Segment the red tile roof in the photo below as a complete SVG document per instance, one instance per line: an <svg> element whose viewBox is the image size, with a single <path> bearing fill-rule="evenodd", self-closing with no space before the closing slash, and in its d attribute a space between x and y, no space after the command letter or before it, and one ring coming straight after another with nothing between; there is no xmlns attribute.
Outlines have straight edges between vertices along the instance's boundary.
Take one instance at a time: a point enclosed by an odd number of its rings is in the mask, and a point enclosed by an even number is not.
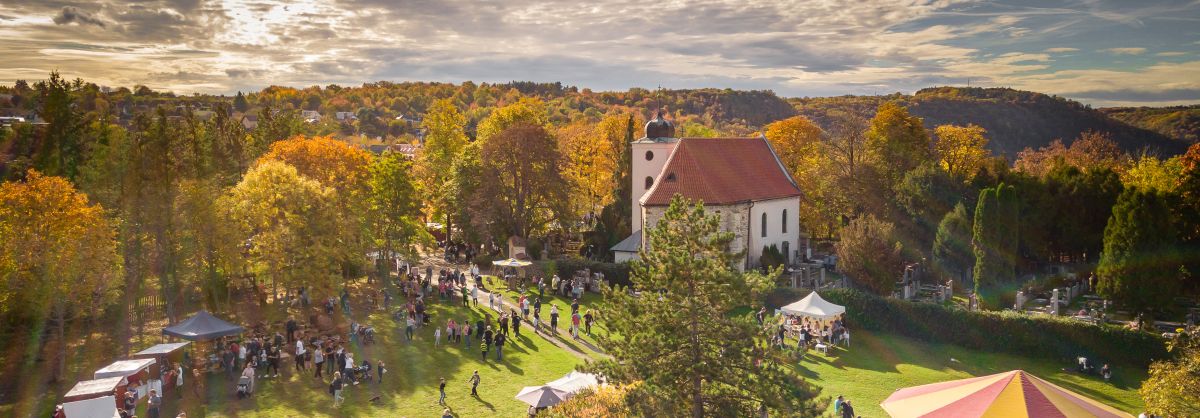
<svg viewBox="0 0 1200 418"><path fill-rule="evenodd" d="M649 206L668 205L675 193L692 200L700 200L709 205L726 204L800 196L801 192L784 169L766 140L761 138L681 138L652 187L641 199L642 204Z"/></svg>

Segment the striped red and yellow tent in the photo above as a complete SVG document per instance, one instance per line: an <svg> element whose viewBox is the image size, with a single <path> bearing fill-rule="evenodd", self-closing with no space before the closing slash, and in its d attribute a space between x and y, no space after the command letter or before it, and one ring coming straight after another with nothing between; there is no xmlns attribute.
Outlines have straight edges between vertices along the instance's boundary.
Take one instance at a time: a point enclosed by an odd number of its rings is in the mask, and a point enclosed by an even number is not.
<svg viewBox="0 0 1200 418"><path fill-rule="evenodd" d="M1028 417L1133 417L1129 414L1048 382L1021 370L985 376L899 389L880 404L892 417L958 417L962 418L985 417L1023 418Z"/></svg>

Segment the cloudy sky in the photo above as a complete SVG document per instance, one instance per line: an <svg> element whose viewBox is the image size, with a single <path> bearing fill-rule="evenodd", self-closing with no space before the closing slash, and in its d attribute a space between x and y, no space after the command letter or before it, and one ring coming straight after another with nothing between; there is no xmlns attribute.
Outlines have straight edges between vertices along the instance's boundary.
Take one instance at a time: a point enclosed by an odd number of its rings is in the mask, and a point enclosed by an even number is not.
<svg viewBox="0 0 1200 418"><path fill-rule="evenodd" d="M770 89L783 96L816 96L902 92L942 85L1005 86L1061 95L1096 105L1162 105L1200 102L1200 1L1023 1L983 2L948 0L765 1L761 0L670 1L388 0L261 1L257 0L167 0L111 1L3 0L0 13L0 83L44 78L51 69L109 86L143 85L180 92L229 93L273 85L303 86L404 80L500 82L514 80L557 81L598 90L623 90L634 87Z"/></svg>

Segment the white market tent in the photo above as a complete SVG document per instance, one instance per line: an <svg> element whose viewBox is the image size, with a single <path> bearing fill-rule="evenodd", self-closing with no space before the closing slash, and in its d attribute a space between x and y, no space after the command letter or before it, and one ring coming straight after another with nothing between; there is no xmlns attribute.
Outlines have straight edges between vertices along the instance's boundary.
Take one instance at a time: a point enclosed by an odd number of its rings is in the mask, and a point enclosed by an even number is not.
<svg viewBox="0 0 1200 418"><path fill-rule="evenodd" d="M67 418L119 418L120 415L116 407L115 396L110 395L102 397L71 402L67 402L63 404L63 411Z"/></svg>
<svg viewBox="0 0 1200 418"><path fill-rule="evenodd" d="M107 396L111 398L115 391L128 384L128 382L124 376L116 376L107 378L83 381L77 382L64 396L64 400L69 402Z"/></svg>
<svg viewBox="0 0 1200 418"><path fill-rule="evenodd" d="M599 379L593 374L573 371L559 379L549 382L546 385L563 391L573 395L584 389L599 386Z"/></svg>
<svg viewBox="0 0 1200 418"><path fill-rule="evenodd" d="M155 364L156 360L152 358L144 358L140 359L134 359L117 361L99 370L94 373L94 379L99 379L111 377L124 377L134 375L144 370L148 370L151 365Z"/></svg>
<svg viewBox="0 0 1200 418"><path fill-rule="evenodd" d="M571 395L565 391L546 385L541 386L530 386L522 389L515 398L536 408L543 408L553 406L571 397Z"/></svg>
<svg viewBox="0 0 1200 418"><path fill-rule="evenodd" d="M780 309L784 314L798 316L804 316L822 320L829 320L845 313L845 307L831 303L825 300L815 291L814 291L801 300L785 306Z"/></svg>
<svg viewBox="0 0 1200 418"><path fill-rule="evenodd" d="M527 261L519 260L514 258L510 258L505 260L499 260L493 261L493 265L497 266L506 267L526 267L532 265L532 263Z"/></svg>

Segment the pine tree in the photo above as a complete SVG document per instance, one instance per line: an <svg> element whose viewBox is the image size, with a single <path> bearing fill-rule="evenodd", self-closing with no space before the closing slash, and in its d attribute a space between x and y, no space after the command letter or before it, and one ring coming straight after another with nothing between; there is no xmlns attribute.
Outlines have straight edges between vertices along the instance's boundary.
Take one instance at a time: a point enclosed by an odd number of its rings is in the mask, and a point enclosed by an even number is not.
<svg viewBox="0 0 1200 418"><path fill-rule="evenodd" d="M248 102L243 93L239 91L236 95L234 99L233 105L236 110L240 112L244 112L248 110L249 106Z"/></svg>
<svg viewBox="0 0 1200 418"><path fill-rule="evenodd" d="M1175 231L1170 221L1170 210L1163 195L1153 191L1146 191L1130 188L1122 193L1113 209L1104 233L1104 249L1097 270L1099 281L1097 288L1099 294L1134 312L1145 312L1170 300L1179 287L1180 262L1172 256L1176 240Z"/></svg>
<svg viewBox="0 0 1200 418"><path fill-rule="evenodd" d="M935 271L944 279L962 280L974 262L974 254L971 246L972 226L964 205L960 202L953 210L945 215L938 226L932 251Z"/></svg>
<svg viewBox="0 0 1200 418"><path fill-rule="evenodd" d="M734 309L751 304L756 296L773 287L767 276L755 273L740 273L733 267L742 256L725 251L735 235L719 230L719 216L705 214L703 206L676 197L655 229L645 232L650 246L632 266L633 290L641 293L637 296L623 289L606 289L602 311L614 314L607 316L609 329L621 338L601 337L601 342L614 358L598 363L596 368L619 384L641 383L632 388L630 396L639 400L631 404L638 416L680 416L685 410L693 417L718 416L756 416L761 407L775 416L816 416L823 406L814 400L817 390L793 373L777 348L762 346L756 341L767 338L763 329L747 316L730 314Z"/></svg>

